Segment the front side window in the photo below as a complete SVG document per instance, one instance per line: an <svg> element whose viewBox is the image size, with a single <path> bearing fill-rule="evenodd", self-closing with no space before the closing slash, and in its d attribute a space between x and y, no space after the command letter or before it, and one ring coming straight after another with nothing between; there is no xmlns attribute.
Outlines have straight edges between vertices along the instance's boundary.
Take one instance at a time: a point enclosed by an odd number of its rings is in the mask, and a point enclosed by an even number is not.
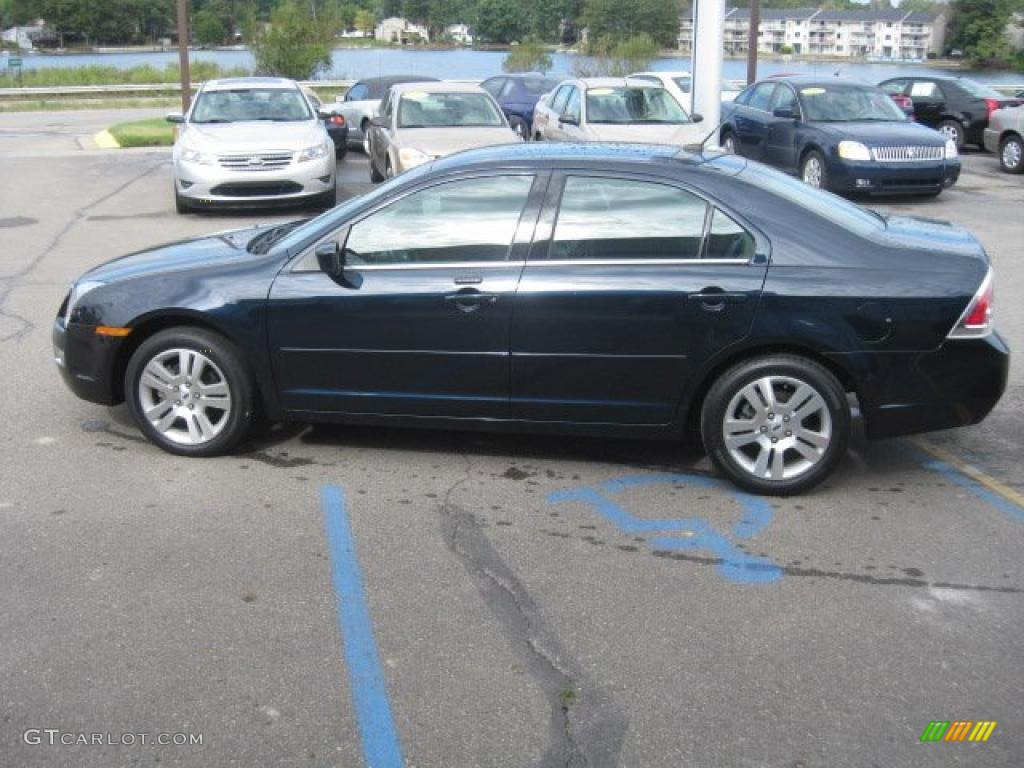
<svg viewBox="0 0 1024 768"><path fill-rule="evenodd" d="M407 91L403 94L399 103L398 128L458 127L499 127L504 125L504 118L491 97L483 93Z"/></svg>
<svg viewBox="0 0 1024 768"><path fill-rule="evenodd" d="M197 98L190 119L195 123L224 123L254 121L287 122L309 120L312 116L306 97L298 90L293 88L240 88L227 90L202 91Z"/></svg>
<svg viewBox="0 0 1024 768"><path fill-rule="evenodd" d="M557 91L551 101L551 105L552 111L556 114L561 115L569 95L570 90L574 90L571 86L563 85Z"/></svg>
<svg viewBox="0 0 1024 768"><path fill-rule="evenodd" d="M581 116L581 102L579 89L572 88L564 110L563 116L574 120L579 123Z"/></svg>
<svg viewBox="0 0 1024 768"><path fill-rule="evenodd" d="M751 108L763 111L767 111L776 85L772 83L762 83L757 85L751 95L747 104Z"/></svg>
<svg viewBox="0 0 1024 768"><path fill-rule="evenodd" d="M463 262L498 262L506 260L523 209L533 182L533 176L517 175L451 181L416 192L374 213L352 226L345 244L347 262L353 266L366 265L447 264Z"/></svg>
<svg viewBox="0 0 1024 768"><path fill-rule="evenodd" d="M795 95L791 88L781 85L776 88L771 105L772 111L782 109L789 110L795 114L799 112Z"/></svg>
<svg viewBox="0 0 1024 768"><path fill-rule="evenodd" d="M652 259L694 259L700 256L707 206L700 197L666 184L611 178L567 177L549 253L551 260L629 260Z"/></svg>

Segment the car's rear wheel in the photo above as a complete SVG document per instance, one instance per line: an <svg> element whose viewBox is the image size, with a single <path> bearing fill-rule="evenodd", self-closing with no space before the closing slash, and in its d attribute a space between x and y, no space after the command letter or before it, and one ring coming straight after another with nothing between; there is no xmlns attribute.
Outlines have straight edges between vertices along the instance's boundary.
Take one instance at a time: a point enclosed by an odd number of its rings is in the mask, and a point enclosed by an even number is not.
<svg viewBox="0 0 1024 768"><path fill-rule="evenodd" d="M827 189L827 174L823 155L818 150L812 150L805 155L801 164L801 177L804 182L813 187L819 189Z"/></svg>
<svg viewBox="0 0 1024 768"><path fill-rule="evenodd" d="M517 116L512 116L509 120L511 128L519 137L525 141L529 141L530 137L530 132L529 127L523 119Z"/></svg>
<svg viewBox="0 0 1024 768"><path fill-rule="evenodd" d="M1021 137L1016 135L1012 135L1003 139L999 148L999 155L1000 165L1003 170L1009 173L1020 173L1024 172L1024 144Z"/></svg>
<svg viewBox="0 0 1024 768"><path fill-rule="evenodd" d="M175 454L199 457L216 455L226 452L245 436L253 420L253 386L237 350L228 340L218 334L197 328L179 327L159 332L143 342L129 360L125 380L126 398L132 414L143 433L160 448Z"/></svg>
<svg viewBox="0 0 1024 768"><path fill-rule="evenodd" d="M384 181L384 176L377 170L372 153L369 153L369 175L372 183L378 183Z"/></svg>
<svg viewBox="0 0 1024 768"><path fill-rule="evenodd" d="M940 122L936 129L948 140L953 140L958 150L962 150L965 142L964 130L960 123L954 120L948 119Z"/></svg>
<svg viewBox="0 0 1024 768"><path fill-rule="evenodd" d="M850 411L843 388L833 374L821 365L802 357L786 355L772 355L743 362L726 371L713 384L704 401L701 414L701 426L704 445L716 467L740 487L757 493L783 495L802 492L818 484L831 473L844 454L850 431Z"/></svg>
<svg viewBox="0 0 1024 768"><path fill-rule="evenodd" d="M370 154L369 135L369 120L365 119L361 123L360 127L363 138L362 143L363 152L368 156Z"/></svg>

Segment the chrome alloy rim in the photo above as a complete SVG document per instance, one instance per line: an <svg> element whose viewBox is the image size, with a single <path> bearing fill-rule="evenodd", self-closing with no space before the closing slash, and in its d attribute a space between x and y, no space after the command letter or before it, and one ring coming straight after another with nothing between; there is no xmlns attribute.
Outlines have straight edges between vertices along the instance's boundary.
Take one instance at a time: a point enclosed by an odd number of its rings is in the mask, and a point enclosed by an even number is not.
<svg viewBox="0 0 1024 768"><path fill-rule="evenodd" d="M958 143L960 132L958 127L948 123L941 126L939 130L946 138Z"/></svg>
<svg viewBox="0 0 1024 768"><path fill-rule="evenodd" d="M822 176L822 169L821 164L817 157L811 157L805 162L803 174L803 181L813 187L820 188Z"/></svg>
<svg viewBox="0 0 1024 768"><path fill-rule="evenodd" d="M731 135L726 137L723 143L723 148L725 152L731 154L735 154L735 140Z"/></svg>
<svg viewBox="0 0 1024 768"><path fill-rule="evenodd" d="M147 363L140 378L138 397L143 414L151 425L168 440L182 445L202 445L215 438L226 427L231 411L231 392L223 372L210 358L194 350L177 348L161 352Z"/></svg>
<svg viewBox="0 0 1024 768"><path fill-rule="evenodd" d="M780 376L765 376L743 387L731 400L726 411L723 426L726 449L734 461L746 471L760 480L789 480L803 475L823 459L832 438L831 416L824 399L815 388L796 378Z"/></svg>
<svg viewBox="0 0 1024 768"><path fill-rule="evenodd" d="M1004 145L1002 152L1002 156L1003 164L1008 168L1015 169L1021 164L1022 158L1022 145L1016 141L1007 141Z"/></svg>

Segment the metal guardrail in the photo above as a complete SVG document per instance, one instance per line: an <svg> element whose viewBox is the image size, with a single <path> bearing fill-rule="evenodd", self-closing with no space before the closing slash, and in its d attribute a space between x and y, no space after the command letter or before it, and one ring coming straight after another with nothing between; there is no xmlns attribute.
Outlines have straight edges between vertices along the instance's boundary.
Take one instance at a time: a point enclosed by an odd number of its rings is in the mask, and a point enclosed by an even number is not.
<svg viewBox="0 0 1024 768"><path fill-rule="evenodd" d="M181 88L180 83L162 83L155 84L71 85L73 86L0 88L0 99L8 98L90 96L113 94L123 95L155 93L180 93ZM300 84L316 88L348 88L356 81L349 79L345 80L327 80L301 81ZM192 82L193 90L203 82Z"/></svg>

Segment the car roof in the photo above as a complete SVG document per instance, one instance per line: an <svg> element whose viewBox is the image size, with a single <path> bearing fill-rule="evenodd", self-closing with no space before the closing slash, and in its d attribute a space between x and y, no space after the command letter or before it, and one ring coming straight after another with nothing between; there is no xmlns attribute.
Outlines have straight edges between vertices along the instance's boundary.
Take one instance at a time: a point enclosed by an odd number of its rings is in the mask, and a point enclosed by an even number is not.
<svg viewBox="0 0 1024 768"><path fill-rule="evenodd" d="M771 76L759 80L756 84L767 82L772 83L788 82L795 86L819 86L823 87L839 85L844 86L859 86L876 87L872 84L859 79L846 77L827 77L808 75L785 75L783 76Z"/></svg>
<svg viewBox="0 0 1024 768"><path fill-rule="evenodd" d="M575 81L585 89L608 87L621 87L625 86L636 87L661 87L648 84L630 83L626 77L590 77L586 78L581 78Z"/></svg>
<svg viewBox="0 0 1024 768"><path fill-rule="evenodd" d="M419 75L407 74L409 75L390 75L364 78L356 82L369 86L382 85L387 86L401 83L412 82L436 82L439 78Z"/></svg>
<svg viewBox="0 0 1024 768"><path fill-rule="evenodd" d="M539 168L558 165L594 166L605 167L609 164L625 165L656 165L662 168L671 161L683 166L697 167L719 156L714 154L691 153L674 145L591 142L585 143L562 143L532 142L499 145L460 152L437 160L431 165L432 171L445 172L474 169L509 167L526 167Z"/></svg>
<svg viewBox="0 0 1024 768"><path fill-rule="evenodd" d="M688 78L692 78L692 73L688 71L683 71L645 71L633 73L627 76L627 80L629 77L642 76L663 76L673 78L677 78L681 77Z"/></svg>
<svg viewBox="0 0 1024 768"><path fill-rule="evenodd" d="M225 90L233 90L249 88L274 89L295 89L299 87L297 82L291 79L274 77L236 77L210 80L204 84L204 90L210 91Z"/></svg>
<svg viewBox="0 0 1024 768"><path fill-rule="evenodd" d="M463 82L439 81L420 81L418 82L406 82L393 85L392 90L398 95L414 91L433 93L487 93L478 84Z"/></svg>

